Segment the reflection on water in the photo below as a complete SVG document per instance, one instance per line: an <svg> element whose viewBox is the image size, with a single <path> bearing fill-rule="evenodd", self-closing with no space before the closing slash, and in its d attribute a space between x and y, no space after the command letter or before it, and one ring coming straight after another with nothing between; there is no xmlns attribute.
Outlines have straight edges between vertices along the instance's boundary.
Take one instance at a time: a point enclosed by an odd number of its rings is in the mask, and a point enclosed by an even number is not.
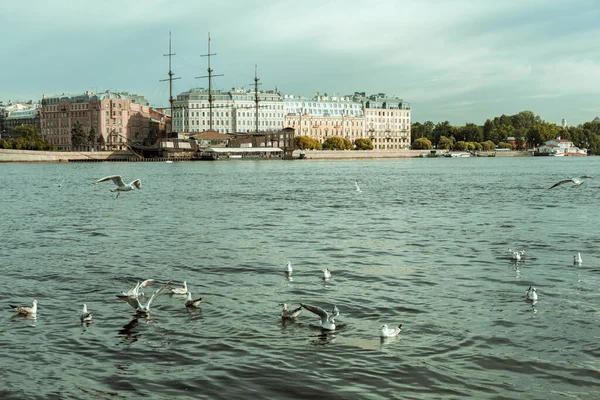
<svg viewBox="0 0 600 400"><path fill-rule="evenodd" d="M600 376L593 364L598 355L596 309L598 303L600 239L596 224L597 192L590 187L577 189L577 197L568 187L546 190L558 176L576 176L600 169L599 157L567 157L563 159L499 158L285 162L2 164L0 199L3 205L0 230L5 233L0 251L5 282L10 282L10 291L0 291L0 303L37 298L44 307L34 320L5 313L0 337L3 398L110 398L250 398L321 398L326 387L332 398L388 399L489 398L599 398ZM113 296L149 277L161 282L187 282L191 292L203 296L202 308L186 309L183 297L162 293L153 301L151 318L132 317L130 307ZM281 318L279 303L337 305L341 312L335 331L322 331L317 316L304 310L295 320ZM135 176L146 182L142 191L115 196L88 183L111 174ZM399 337L381 339L377 329L383 321L403 322ZM80 303L94 304L94 323L79 326ZM543 289L539 303L526 303L523 291L532 284ZM516 244L525 251L526 262L512 263L506 251ZM281 274L288 259L294 261L294 276ZM569 265L578 251L586 258L582 266ZM331 268L333 279L323 281L322 269ZM355 195L354 181L364 182L360 196ZM62 187L39 184L65 179Z"/></svg>

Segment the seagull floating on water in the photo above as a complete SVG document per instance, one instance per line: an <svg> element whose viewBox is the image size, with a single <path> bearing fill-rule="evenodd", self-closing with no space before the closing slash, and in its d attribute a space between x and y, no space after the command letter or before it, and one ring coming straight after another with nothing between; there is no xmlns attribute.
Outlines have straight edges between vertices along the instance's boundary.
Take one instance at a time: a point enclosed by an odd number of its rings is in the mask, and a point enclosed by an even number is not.
<svg viewBox="0 0 600 400"><path fill-rule="evenodd" d="M172 294L181 295L186 295L188 292L186 281L184 281L183 284L184 285L180 288L169 288Z"/></svg>
<svg viewBox="0 0 600 400"><path fill-rule="evenodd" d="M283 305L281 317L284 318L288 318L293 319L297 317L300 313L302 310L302 305L299 307L295 309L289 310L287 307L287 303L283 303L279 305Z"/></svg>
<svg viewBox="0 0 600 400"><path fill-rule="evenodd" d="M185 306L189 308L198 308L202 299L202 297L196 299L192 299L192 295L191 292L187 292L187 298L185 302Z"/></svg>
<svg viewBox="0 0 600 400"><path fill-rule="evenodd" d="M121 192L125 192L134 190L136 188L141 190L141 179L136 179L131 182L127 184L124 183L120 175L114 175L112 176L108 176L93 182L93 184L96 184L110 180L112 180L117 187L116 189L111 189L110 192L118 192L116 198L118 198Z"/></svg>
<svg viewBox="0 0 600 400"><path fill-rule="evenodd" d="M138 297L133 297L122 295L117 295L118 298L124 301L130 305L136 312L140 316L148 316L150 313L150 306L155 297L171 283L171 281L169 281L160 288L153 294L145 305L141 304Z"/></svg>
<svg viewBox="0 0 600 400"><path fill-rule="evenodd" d="M293 271L293 269L290 261L288 261L286 265L284 270L286 274L291 274Z"/></svg>
<svg viewBox="0 0 600 400"><path fill-rule="evenodd" d="M379 328L380 337L383 338L394 337L398 335L401 330L402 324L395 328L388 328L388 324L385 324Z"/></svg>
<svg viewBox="0 0 600 400"><path fill-rule="evenodd" d="M33 300L33 304L32 307L26 306L17 306L10 304L8 305L11 307L20 315L26 316L35 317L37 312L37 304L38 304L37 300Z"/></svg>
<svg viewBox="0 0 600 400"><path fill-rule="evenodd" d="M584 180L588 178L593 178L590 176L584 175L577 178L574 178L562 180L556 183L549 188L550 189L556 187L565 183L573 183L573 187L579 187L583 184Z"/></svg>
<svg viewBox="0 0 600 400"><path fill-rule="evenodd" d="M536 302L538 298L537 292L535 287L530 286L527 290L526 293L526 298L529 302L530 301Z"/></svg>
<svg viewBox="0 0 600 400"><path fill-rule="evenodd" d="M80 314L80 319L82 323L91 322L92 320L92 316L91 312L88 311L87 308L86 304L84 302L82 309L81 316Z"/></svg>
<svg viewBox="0 0 600 400"><path fill-rule="evenodd" d="M359 186L358 183L358 181L355 181L355 185L357 193L358 192L362 192L362 191Z"/></svg>
<svg viewBox="0 0 600 400"><path fill-rule="evenodd" d="M323 275L322 279L325 280L329 280L332 276L330 270L327 268L326 268L321 271L323 271Z"/></svg>
<svg viewBox="0 0 600 400"><path fill-rule="evenodd" d="M512 251L510 248L509 251L511 253L513 261L521 261L522 256L526 253L525 252L524 250L518 251Z"/></svg>
<svg viewBox="0 0 600 400"><path fill-rule="evenodd" d="M339 310L334 304L331 315L326 311L320 307L316 306L301 304L301 308L302 307L313 313L314 313L320 317L320 324L323 329L330 330L335 330L336 327L334 318L339 317Z"/></svg>
<svg viewBox="0 0 600 400"><path fill-rule="evenodd" d="M581 265L582 263L582 259L580 253L578 252L575 256L574 254L573 261L574 265Z"/></svg>

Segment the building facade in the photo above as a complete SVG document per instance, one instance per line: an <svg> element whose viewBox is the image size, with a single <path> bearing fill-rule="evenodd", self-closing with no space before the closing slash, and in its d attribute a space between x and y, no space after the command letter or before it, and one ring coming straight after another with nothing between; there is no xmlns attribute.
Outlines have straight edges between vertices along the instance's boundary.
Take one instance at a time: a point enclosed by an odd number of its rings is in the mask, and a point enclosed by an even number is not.
<svg viewBox="0 0 600 400"><path fill-rule="evenodd" d="M355 102L349 97L330 97L326 94L322 96L318 94L312 99L288 95L284 96L285 123L287 128L292 128L297 136L307 136L318 140L322 142L329 137L337 136L353 140L364 137L364 114L361 104Z"/></svg>
<svg viewBox="0 0 600 400"><path fill-rule="evenodd" d="M391 150L406 149L410 148L411 139L411 112L410 105L399 98L387 96L383 93L374 94L367 97L364 92L357 92L353 97L354 101L360 103L364 107L365 123L365 137L371 138L375 150Z"/></svg>
<svg viewBox="0 0 600 400"><path fill-rule="evenodd" d="M236 132L275 131L282 129L284 124L284 114L282 98L280 94L274 91L262 91L257 93L237 88L227 91L211 90L212 102L212 112L210 107L208 90L203 88L193 88L186 92L179 94L173 104L173 131L193 133L208 131L214 131L223 134ZM256 97L258 97L258 114L256 106Z"/></svg>
<svg viewBox="0 0 600 400"><path fill-rule="evenodd" d="M150 108L147 101L141 96L124 92L117 92L107 91L103 93L88 92L81 95L72 95L64 94L56 96L44 96L42 100L41 121L41 132L44 137L59 150L69 151L74 150L72 144L72 130L78 122L90 139L87 143L88 148L101 147L107 150L121 150L131 143L143 142L149 136L150 114ZM96 144L91 140L91 136L96 137Z"/></svg>
<svg viewBox="0 0 600 400"><path fill-rule="evenodd" d="M40 104L11 104L0 110L0 138L7 139L7 138L16 137L13 129L21 125L34 125L39 133L41 127L40 122Z"/></svg>

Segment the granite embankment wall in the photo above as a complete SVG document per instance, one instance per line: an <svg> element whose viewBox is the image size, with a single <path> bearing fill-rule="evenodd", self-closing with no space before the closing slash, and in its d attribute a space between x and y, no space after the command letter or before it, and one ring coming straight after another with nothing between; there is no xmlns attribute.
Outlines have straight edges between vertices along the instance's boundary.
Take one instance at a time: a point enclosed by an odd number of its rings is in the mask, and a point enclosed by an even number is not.
<svg viewBox="0 0 600 400"><path fill-rule="evenodd" d="M80 161L140 161L135 155L128 151L109 151L87 152L60 152L0 149L0 162L57 162ZM429 152L422 150L388 150L354 151L348 150L344 151L324 150L307 150L305 153L305 159L323 160L328 159L332 160L355 159L379 159L410 158L418 157ZM500 157L528 156L528 152L520 152L512 151L510 152L497 152L495 156ZM293 154L294 158L300 158L300 151L296 150Z"/></svg>
<svg viewBox="0 0 600 400"><path fill-rule="evenodd" d="M116 160L135 160L136 156L132 153L128 151L108 151L86 152L70 152L48 151L15 150L11 149L0 149L0 162L56 162L81 161L93 161Z"/></svg>
<svg viewBox="0 0 600 400"><path fill-rule="evenodd" d="M305 150L305 159L372 159L395 158L412 158L419 157L423 154L427 154L430 152L426 150L379 150L365 151L347 150L343 151L321 150ZM494 156L501 157L529 156L528 152L516 151L510 151L508 152L496 152ZM296 150L292 155L297 159L300 155L300 151Z"/></svg>

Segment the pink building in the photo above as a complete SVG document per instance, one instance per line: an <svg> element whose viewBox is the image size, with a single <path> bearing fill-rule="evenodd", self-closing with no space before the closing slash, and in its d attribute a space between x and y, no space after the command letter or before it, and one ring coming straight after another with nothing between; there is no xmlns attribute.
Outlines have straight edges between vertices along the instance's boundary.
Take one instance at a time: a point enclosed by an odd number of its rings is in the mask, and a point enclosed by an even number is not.
<svg viewBox="0 0 600 400"><path fill-rule="evenodd" d="M41 118L41 132L44 137L59 150L74 150L72 144L72 129L79 121L86 136L84 147L92 149L121 150L131 143L142 142L149 135L150 115L150 108L147 101L141 96L124 92L113 92L107 91L103 93L87 92L76 96L64 94L57 96L43 96Z"/></svg>

